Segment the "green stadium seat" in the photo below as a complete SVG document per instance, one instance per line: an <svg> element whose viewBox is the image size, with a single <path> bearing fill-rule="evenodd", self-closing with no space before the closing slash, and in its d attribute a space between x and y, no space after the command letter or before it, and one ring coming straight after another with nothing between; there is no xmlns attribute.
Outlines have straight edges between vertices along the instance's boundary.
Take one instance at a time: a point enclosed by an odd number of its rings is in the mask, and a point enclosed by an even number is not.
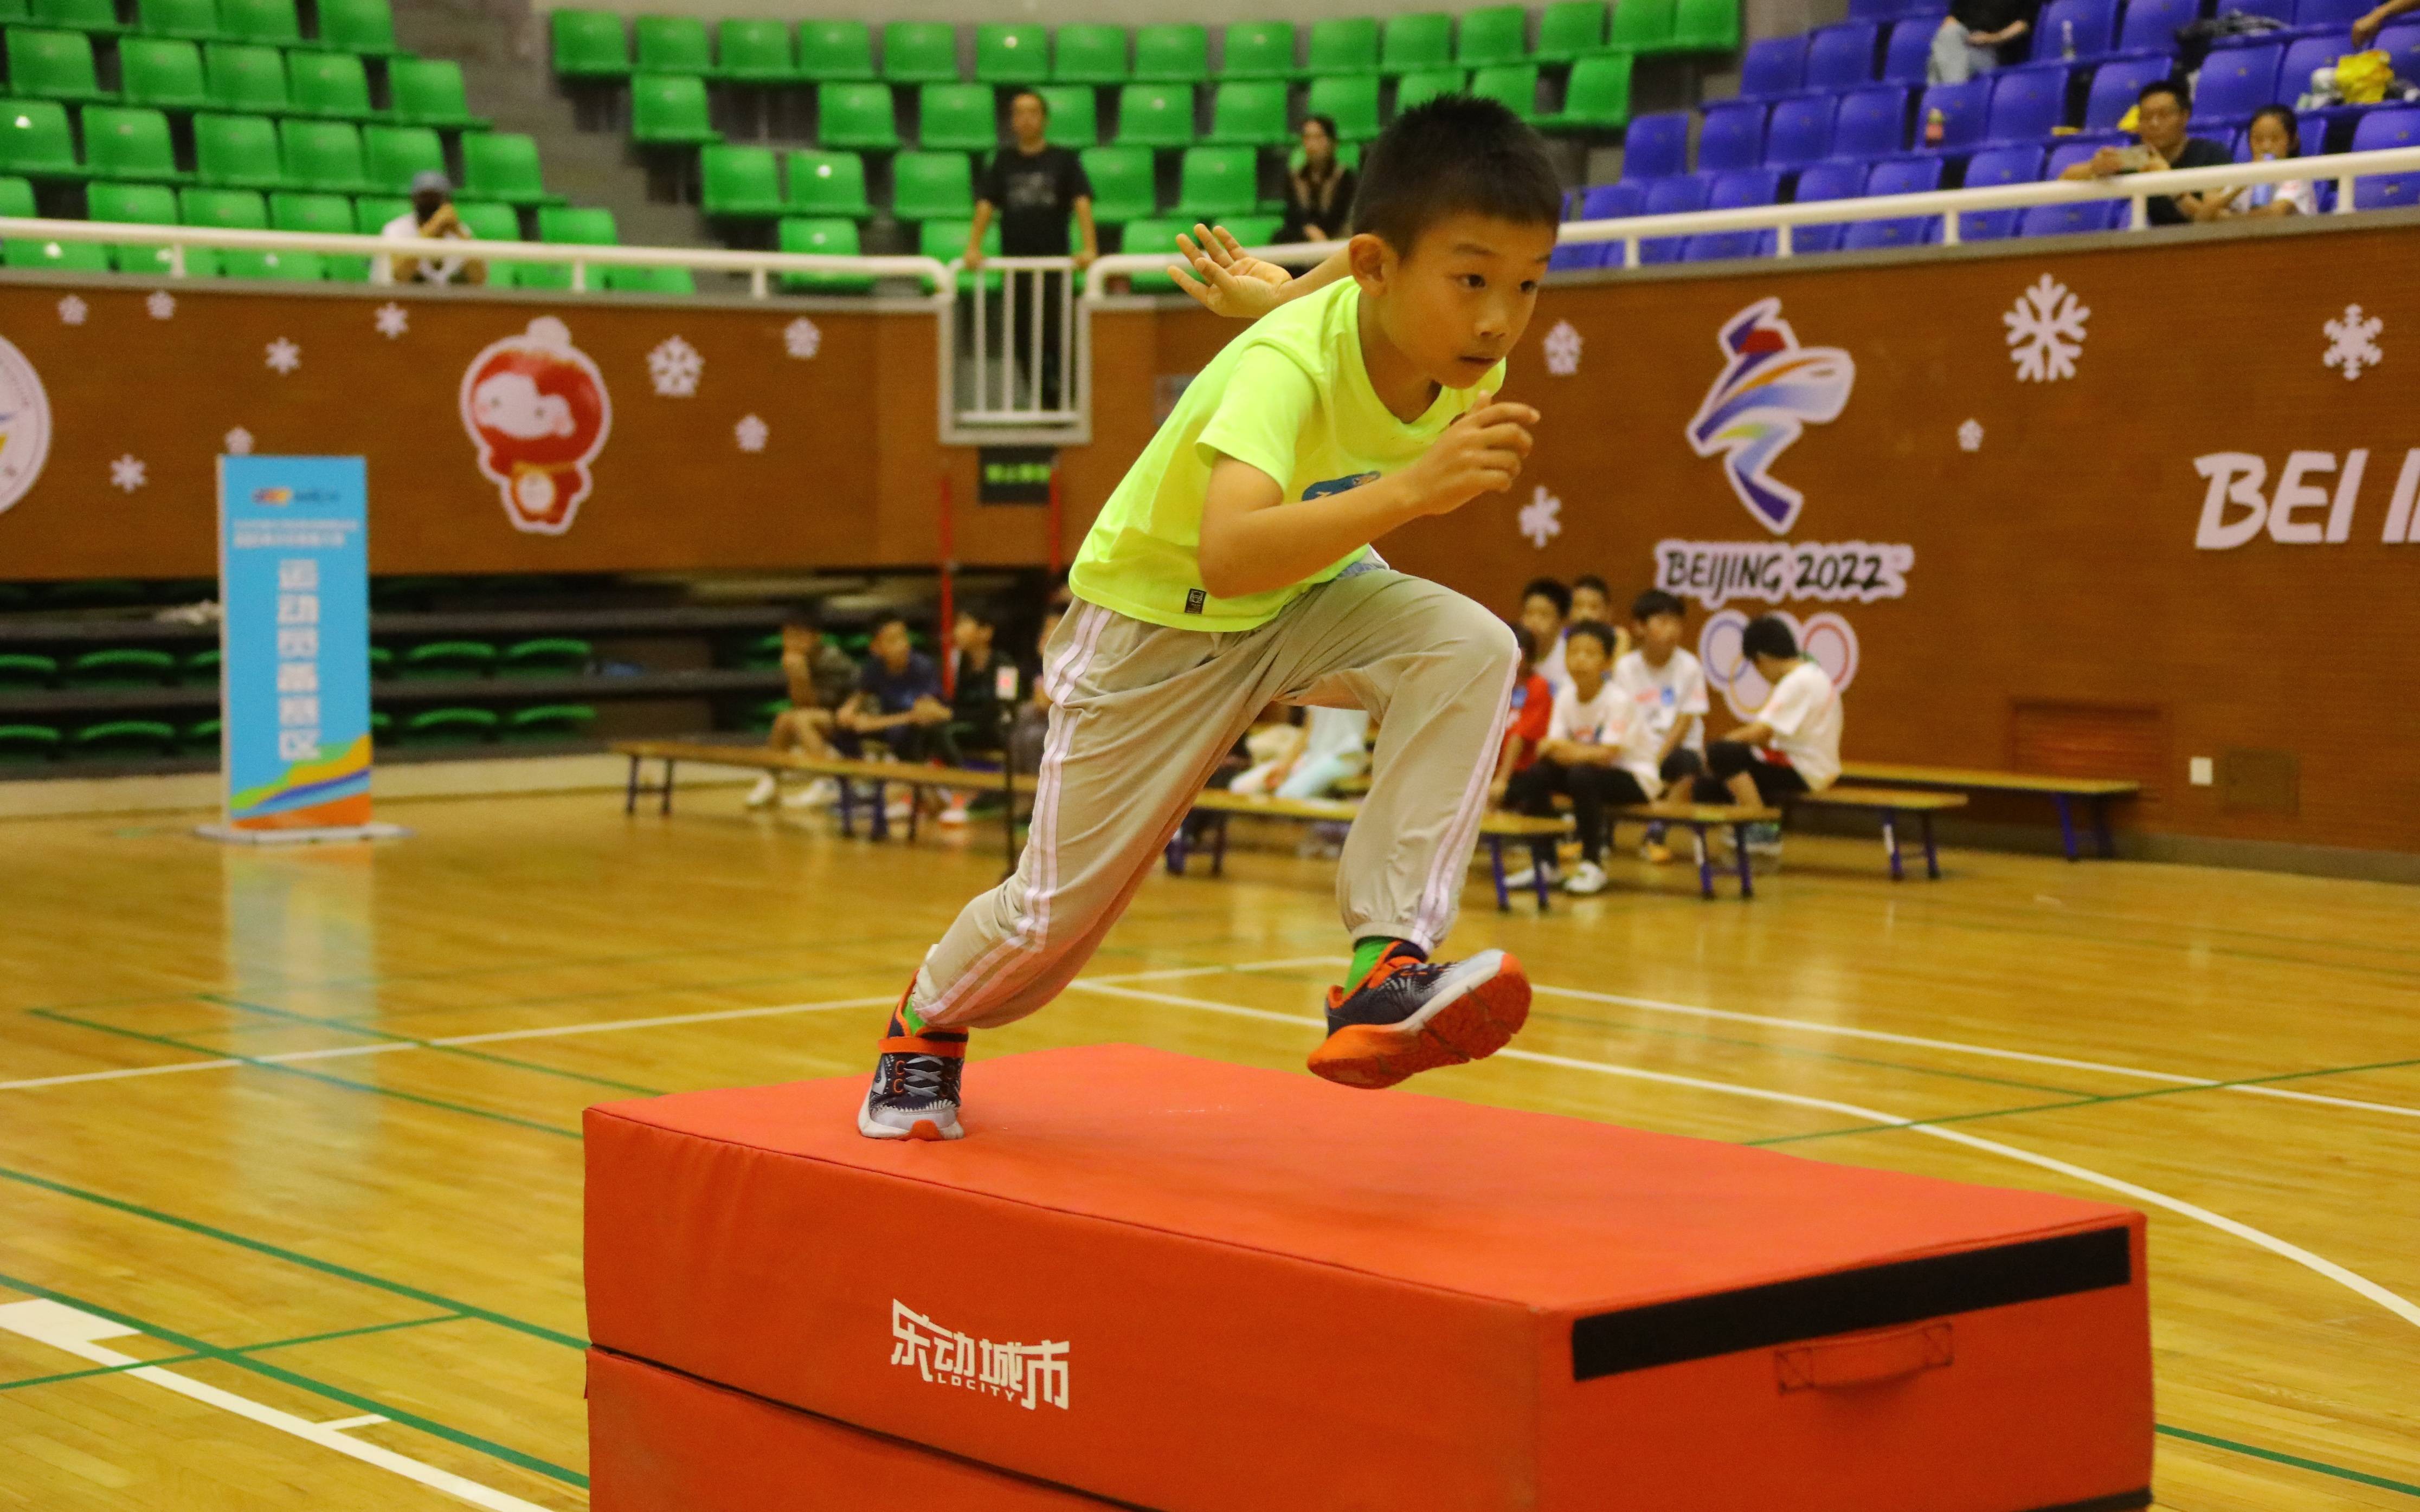
<svg viewBox="0 0 2420 1512"><path fill-rule="evenodd" d="M1157 214L1154 154L1149 147L1104 147L1082 150L1078 155L1094 191L1094 213L1096 221L1109 224L1148 218Z"/></svg>
<svg viewBox="0 0 2420 1512"><path fill-rule="evenodd" d="M209 43L203 50L211 110L266 116L285 112L289 100L283 52L274 47L234 43Z"/></svg>
<svg viewBox="0 0 2420 1512"><path fill-rule="evenodd" d="M16 96L79 101L112 100L114 95L99 88L90 37L79 32L11 26L7 32L6 48L11 90Z"/></svg>
<svg viewBox="0 0 2420 1512"><path fill-rule="evenodd" d="M1096 91L1093 85L1062 84L1039 86L1036 90L1047 107L1045 139L1048 145L1075 149L1092 147L1098 142L1098 111Z"/></svg>
<svg viewBox="0 0 2420 1512"><path fill-rule="evenodd" d="M813 255L855 256L861 254L860 229L853 220L831 217L789 217L778 224L778 249L783 253ZM875 281L870 276L814 272L785 272L779 276L785 292L861 292L871 289ZM798 164L793 161L793 187Z"/></svg>
<svg viewBox="0 0 2420 1512"><path fill-rule="evenodd" d="M214 717L201 719L186 725L180 734L181 748L187 754L197 754L220 748L223 725L222 720Z"/></svg>
<svg viewBox="0 0 2420 1512"><path fill-rule="evenodd" d="M458 215L473 239L491 241L516 241L523 239L520 215L512 207L504 203L457 200L456 205ZM488 286L491 288L512 287L521 284L521 270L531 265L488 259ZM411 208L409 201L378 202L395 206L379 224ZM567 270L564 270L560 287L568 287ZM374 203L364 199L363 206Z"/></svg>
<svg viewBox="0 0 2420 1512"><path fill-rule="evenodd" d="M446 129L486 130L492 123L469 112L461 65L450 59L397 57L388 63L388 81L394 118L399 123Z"/></svg>
<svg viewBox="0 0 2420 1512"><path fill-rule="evenodd" d="M1741 0L1677 0L1671 45L1674 51L1723 53L1737 51L1741 39Z"/></svg>
<svg viewBox="0 0 2420 1512"><path fill-rule="evenodd" d="M517 642L502 650L494 670L500 676L561 676L583 674L595 650L588 640L567 637L542 637Z"/></svg>
<svg viewBox="0 0 2420 1512"><path fill-rule="evenodd" d="M378 236L382 233L384 226L397 216L411 211L411 204L408 197L381 195L364 195L354 200L355 228L359 234ZM467 207L458 206L458 209L467 217Z"/></svg>
<svg viewBox="0 0 2420 1512"><path fill-rule="evenodd" d="M71 273L112 271L104 247L97 243L10 239L5 244L5 264L7 268Z"/></svg>
<svg viewBox="0 0 2420 1512"><path fill-rule="evenodd" d="M198 179L203 184L234 189L273 189L287 187L275 128L266 116L199 114L193 116Z"/></svg>
<svg viewBox="0 0 2420 1512"><path fill-rule="evenodd" d="M73 657L65 670L64 684L70 687L158 687L174 681L177 661L172 655L153 649L116 647L85 653Z"/></svg>
<svg viewBox="0 0 2420 1512"><path fill-rule="evenodd" d="M463 197L504 202L510 205L558 203L560 197L548 193L544 187L537 146L532 135L515 132L465 132L460 139L463 171Z"/></svg>
<svg viewBox="0 0 2420 1512"><path fill-rule="evenodd" d="M187 189L178 192L180 219L184 224L247 230L265 230L271 228L263 194L249 189ZM256 279L318 279L324 271L322 260L317 254L261 252L218 249L212 255L220 277Z"/></svg>
<svg viewBox="0 0 2420 1512"><path fill-rule="evenodd" d="M1194 23L1160 23L1141 27L1135 33L1135 64L1133 74L1135 82L1192 85L1207 82L1210 74L1207 28Z"/></svg>
<svg viewBox="0 0 2420 1512"><path fill-rule="evenodd" d="M28 19L38 25L114 36L128 29L118 21L114 0L32 0Z"/></svg>
<svg viewBox="0 0 2420 1512"><path fill-rule="evenodd" d="M1203 146L1186 149L1181 162L1178 201L1172 212L1179 217L1200 220L1215 220L1254 214L1259 203L1257 153L1249 147Z"/></svg>
<svg viewBox="0 0 2420 1512"><path fill-rule="evenodd" d="M1539 70L1536 66L1525 64L1480 69L1473 77L1470 92L1476 96L1497 100L1525 120L1533 120L1539 114L1537 103Z"/></svg>
<svg viewBox="0 0 2420 1512"><path fill-rule="evenodd" d="M1339 135L1347 142L1360 142L1374 139L1380 131L1379 82L1374 74L1318 77L1310 84L1308 114L1327 116L1336 121Z"/></svg>
<svg viewBox="0 0 2420 1512"><path fill-rule="evenodd" d="M360 55L386 55L397 53L390 0L317 0L318 47Z"/></svg>
<svg viewBox="0 0 2420 1512"><path fill-rule="evenodd" d="M117 719L92 722L77 730L70 744L69 754L75 759L108 760L136 760L163 757L174 752L178 732L168 723L148 719Z"/></svg>
<svg viewBox="0 0 2420 1512"><path fill-rule="evenodd" d="M299 46L302 39L296 0L219 0L221 32L233 39L283 47Z"/></svg>
<svg viewBox="0 0 2420 1512"><path fill-rule="evenodd" d="M74 152L72 137L64 107L53 100L0 100L0 172L47 177L76 177L84 176Z"/></svg>
<svg viewBox="0 0 2420 1512"><path fill-rule="evenodd" d="M813 82L856 83L875 81L878 76L875 67L871 28L861 21L808 19L798 23L799 77Z"/></svg>
<svg viewBox="0 0 2420 1512"><path fill-rule="evenodd" d="M1621 0L1613 8L1609 37L1609 47L1629 53L1649 53L1671 51L1675 20L1675 0Z"/></svg>
<svg viewBox="0 0 2420 1512"><path fill-rule="evenodd" d="M720 142L722 134L711 127L709 100L702 77L635 74L631 80L631 139L646 147L691 147Z"/></svg>
<svg viewBox="0 0 2420 1512"><path fill-rule="evenodd" d="M718 72L728 83L754 85L783 85L796 82L799 75L788 24L781 21L732 19L721 22L717 38Z"/></svg>
<svg viewBox="0 0 2420 1512"><path fill-rule="evenodd" d="M896 22L883 27L881 79L896 84L954 82L959 78L954 28L946 23Z"/></svg>
<svg viewBox="0 0 2420 1512"><path fill-rule="evenodd" d="M1398 115L1417 104L1440 95L1463 92L1468 88L1468 76L1458 68L1439 70L1423 70L1404 75L1399 82L1395 99L1395 110Z"/></svg>
<svg viewBox="0 0 2420 1512"><path fill-rule="evenodd" d="M1563 111L1537 118L1536 124L1542 131L1562 132L1602 132L1621 130L1629 120L1632 55L1616 52L1580 58L1571 67Z"/></svg>
<svg viewBox="0 0 2420 1512"><path fill-rule="evenodd" d="M635 18L633 28L636 47L635 70L641 73L706 77L715 71L709 38L703 21L693 16L642 15Z"/></svg>
<svg viewBox="0 0 2420 1512"><path fill-rule="evenodd" d="M632 71L621 15L612 11L556 8L550 13L553 70L565 79L608 81L628 78Z"/></svg>
<svg viewBox="0 0 2420 1512"><path fill-rule="evenodd" d="M597 716L594 708L584 704L549 704L519 709L505 717L501 731L502 737L508 741L573 739L585 735L595 723Z"/></svg>
<svg viewBox="0 0 2420 1512"><path fill-rule="evenodd" d="M873 214L867 193L863 160L855 152L799 150L789 155L785 206L792 214L814 218L840 218L854 221L867 219Z"/></svg>
<svg viewBox="0 0 2420 1512"><path fill-rule="evenodd" d="M1128 34L1122 26L1094 23L1073 23L1061 26L1056 33L1050 78L1058 83L1090 85L1121 84L1129 80Z"/></svg>
<svg viewBox="0 0 2420 1512"><path fill-rule="evenodd" d="M408 195L412 178L422 172L445 172L443 150L436 131L429 128L371 125L362 130L365 178L373 193Z"/></svg>
<svg viewBox="0 0 2420 1512"><path fill-rule="evenodd" d="M217 686L221 677L222 656L218 648L209 647L188 654L180 660L178 681L183 686Z"/></svg>
<svg viewBox="0 0 2420 1512"><path fill-rule="evenodd" d="M280 124L286 181L295 188L327 193L349 194L369 189L359 127L348 122L287 119Z"/></svg>
<svg viewBox="0 0 2420 1512"><path fill-rule="evenodd" d="M1202 140L1213 145L1282 147L1294 138L1288 121L1288 85L1275 81L1251 81L1221 84L1214 90L1211 130Z"/></svg>
<svg viewBox="0 0 2420 1512"><path fill-rule="evenodd" d="M12 177L0 177L0 216L14 218L35 218L38 212L33 187L26 178ZM0 607L16 608L23 602L24 591L14 584L0 588Z"/></svg>
<svg viewBox="0 0 2420 1512"><path fill-rule="evenodd" d="M495 738L501 720L492 710L466 707L442 707L420 711L407 717L397 734L402 743L418 746L455 746L483 744Z"/></svg>
<svg viewBox="0 0 2420 1512"><path fill-rule="evenodd" d="M92 221L125 224L173 225L180 223L174 191L163 185L94 182L86 188L86 216ZM165 246L127 243L109 245L106 250L111 267L117 271L164 276L173 270L172 251ZM184 255L187 276L207 277L214 275L215 260L209 249L192 248Z"/></svg>
<svg viewBox="0 0 2420 1512"><path fill-rule="evenodd" d="M618 245L618 234L611 210L578 207L546 207L538 209L538 240L545 243L581 245ZM521 287L570 290L573 281L573 269L570 263L534 263L519 265L514 273L515 285ZM586 274L589 288L607 287L606 270L591 267ZM410 675L408 656L406 675Z"/></svg>
<svg viewBox="0 0 2420 1512"><path fill-rule="evenodd" d="M1310 36L1306 73L1314 77L1342 76L1379 72L1380 36L1378 20L1372 17L1330 18L1314 22Z"/></svg>
<svg viewBox="0 0 2420 1512"><path fill-rule="evenodd" d="M783 206L777 156L770 147L722 146L706 147L701 155L701 208L708 217L769 218L783 214Z"/></svg>
<svg viewBox="0 0 2420 1512"><path fill-rule="evenodd" d="M171 183L189 181L190 177L177 169L166 116L153 109L90 106L82 113L86 170L90 175L115 179Z"/></svg>
<svg viewBox="0 0 2420 1512"><path fill-rule="evenodd" d="M974 206L971 162L966 153L951 151L901 152L893 161L893 188L892 212L899 220L971 219Z"/></svg>
<svg viewBox="0 0 2420 1512"><path fill-rule="evenodd" d="M47 689L57 682L59 668L54 657L37 653L0 653L0 687L14 691Z"/></svg>
<svg viewBox="0 0 2420 1512"><path fill-rule="evenodd" d="M1455 63L1465 69L1478 69L1527 62L1529 55L1527 40L1527 12L1518 6L1497 6L1466 12L1460 18L1455 43Z"/></svg>
<svg viewBox="0 0 2420 1512"><path fill-rule="evenodd" d="M46 725L24 723L0 723L0 762L16 763L46 762L55 757L62 744L63 737L57 728Z"/></svg>
<svg viewBox="0 0 2420 1512"><path fill-rule="evenodd" d="M927 84L919 90L919 146L926 149L957 150L988 153L997 149L1001 137L995 92L988 85Z"/></svg>
<svg viewBox="0 0 2420 1512"><path fill-rule="evenodd" d="M354 233L352 202L343 194L283 192L269 195L271 224L274 229L318 234L342 235ZM321 255L326 277L334 282L366 283L370 275L370 259L365 256ZM188 251L189 270L194 252Z"/></svg>
<svg viewBox="0 0 2420 1512"><path fill-rule="evenodd" d="M1543 12L1535 58L1544 63L1570 63L1603 51L1606 46L1606 8L1603 0L1554 0Z"/></svg>
<svg viewBox="0 0 2420 1512"><path fill-rule="evenodd" d="M1134 255L1166 255L1171 263L1182 262L1174 240L1178 234L1191 234L1194 223L1192 219L1154 218L1132 221L1124 227L1122 252ZM1166 273L1158 271L1140 271L1131 275L1130 287L1134 293L1172 292L1176 285Z"/></svg>
<svg viewBox="0 0 2420 1512"><path fill-rule="evenodd" d="M945 263L954 261L963 256L971 233L972 224L970 219L926 221L920 228L919 254ZM983 245L986 257L1001 255L1001 225L996 218L987 228ZM996 291L1003 286L1003 277L997 271L987 271L983 279L985 290Z"/></svg>
<svg viewBox="0 0 2420 1512"><path fill-rule="evenodd" d="M1195 138L1193 99L1190 85L1134 84L1120 89L1116 143L1121 146L1180 147L1191 145Z"/></svg>
<svg viewBox="0 0 2420 1512"><path fill-rule="evenodd" d="M1381 72L1395 74L1436 69L1452 64L1452 17L1442 11L1395 13L1384 22L1381 49Z"/></svg>
<svg viewBox="0 0 2420 1512"><path fill-rule="evenodd" d="M987 23L976 27L975 78L978 83L996 85L1027 85L1039 83L1049 77L1050 66L1047 29L1040 24Z"/></svg>
<svg viewBox="0 0 2420 1512"><path fill-rule="evenodd" d="M1296 37L1295 25L1289 22L1232 23L1223 31L1222 60L1218 77L1223 80L1264 79L1290 80L1298 72L1295 61Z"/></svg>
<svg viewBox="0 0 2420 1512"><path fill-rule="evenodd" d="M823 147L864 150L892 150L900 146L890 88L880 84L833 83L818 85L818 141Z"/></svg>
<svg viewBox="0 0 2420 1512"><path fill-rule="evenodd" d="M604 285L608 291L674 297L691 297L697 292L692 270L682 267L613 267L605 270Z"/></svg>
<svg viewBox="0 0 2420 1512"><path fill-rule="evenodd" d="M223 38L215 0L136 0L137 29L145 35L201 41Z"/></svg>
<svg viewBox="0 0 2420 1512"><path fill-rule="evenodd" d="M409 680L449 680L485 676L492 673L497 658L497 649L489 642L466 640L445 640L423 643L406 650L398 660L398 675Z"/></svg>
<svg viewBox="0 0 2420 1512"><path fill-rule="evenodd" d="M118 47L123 95L127 104L182 111L206 108L209 102L199 49L192 40L130 36L121 39Z"/></svg>
<svg viewBox="0 0 2420 1512"><path fill-rule="evenodd" d="M1361 144L1351 142L1339 142L1335 147L1337 160L1342 166L1358 171L1361 165L1363 151ZM1306 163L1307 154L1298 146L1287 155L1288 171L1298 173Z"/></svg>
<svg viewBox="0 0 2420 1512"><path fill-rule="evenodd" d="M366 71L360 54L342 52L317 52L298 50L287 54L290 112L357 122L382 119L385 114L371 105ZM401 65L399 58L389 69Z"/></svg>

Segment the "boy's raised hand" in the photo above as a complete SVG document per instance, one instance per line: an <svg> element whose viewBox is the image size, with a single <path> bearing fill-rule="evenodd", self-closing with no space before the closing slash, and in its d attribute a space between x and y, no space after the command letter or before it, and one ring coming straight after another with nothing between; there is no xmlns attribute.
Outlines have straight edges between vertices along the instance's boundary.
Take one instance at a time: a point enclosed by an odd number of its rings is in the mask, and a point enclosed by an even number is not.
<svg viewBox="0 0 2420 1512"><path fill-rule="evenodd" d="M1197 276L1189 276L1185 267L1171 264L1168 271L1179 287L1214 314L1235 318L1254 319L1282 303L1278 291L1294 277L1286 269L1249 255L1227 229L1197 223L1191 237L1180 233L1177 239L1179 250Z"/></svg>
<svg viewBox="0 0 2420 1512"><path fill-rule="evenodd" d="M1457 509L1481 493L1505 490L1516 480L1534 443L1529 427L1540 421L1540 413L1528 405L1499 399L1459 416L1407 472L1423 514L1439 515Z"/></svg>

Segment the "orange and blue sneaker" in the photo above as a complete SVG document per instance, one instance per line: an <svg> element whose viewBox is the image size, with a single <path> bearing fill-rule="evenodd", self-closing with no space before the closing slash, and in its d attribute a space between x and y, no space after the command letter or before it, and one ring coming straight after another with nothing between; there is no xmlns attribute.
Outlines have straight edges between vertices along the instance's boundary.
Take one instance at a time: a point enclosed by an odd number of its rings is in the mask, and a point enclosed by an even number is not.
<svg viewBox="0 0 2420 1512"><path fill-rule="evenodd" d="M1501 1049L1525 1024L1531 997L1531 987L1518 960L1501 949L1487 949L1457 964L1430 963L1410 946L1396 942L1353 986L1330 988L1326 1004L1327 1038L1310 1057L1309 1069L1320 1077L1346 1086L1372 1089L1390 1087L1418 1072L1484 1058Z"/></svg>
<svg viewBox="0 0 2420 1512"><path fill-rule="evenodd" d="M882 1041L876 1072L858 1119L861 1134L876 1139L954 1140L965 1135L959 1120L962 1070L969 1037L966 1031L907 1027L905 996L899 1009L893 1012Z"/></svg>

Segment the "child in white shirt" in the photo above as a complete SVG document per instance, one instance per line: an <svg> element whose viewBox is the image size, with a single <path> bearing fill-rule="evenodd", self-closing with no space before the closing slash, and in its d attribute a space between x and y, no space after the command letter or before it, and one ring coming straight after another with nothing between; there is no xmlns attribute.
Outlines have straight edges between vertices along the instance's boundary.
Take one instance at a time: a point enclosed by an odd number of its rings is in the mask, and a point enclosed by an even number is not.
<svg viewBox="0 0 2420 1512"><path fill-rule="evenodd" d="M1638 627L1637 647L1617 659L1612 679L1616 689L1627 702L1649 767L1659 785L1686 784L1705 772L1703 718L1710 709L1705 675L1699 658L1680 646L1686 630L1685 608L1676 596L1660 590L1648 590L1635 601L1633 614ZM1672 855L1664 841L1665 826L1659 823L1651 826L1641 854L1652 862L1668 862Z"/></svg>
<svg viewBox="0 0 2420 1512"><path fill-rule="evenodd" d="M1570 684L1556 694L1553 715L1537 761L1510 779L1506 807L1539 817L1553 817L1557 794L1571 796L1583 855L1583 861L1562 884L1567 891L1584 895L1602 891L1607 881L1601 863L1607 841L1606 806L1647 802L1660 786L1652 762L1643 760L1630 737L1629 705L1606 675L1617 640L1611 627L1592 622L1574 625L1565 643ZM1544 838L1532 842L1533 866L1553 871L1553 841ZM1507 880L1512 887L1525 885L1532 878L1527 873Z"/></svg>
<svg viewBox="0 0 2420 1512"><path fill-rule="evenodd" d="M1566 668L1564 640L1573 601L1573 591L1558 579L1542 578L1529 582L1523 591L1518 621L1532 636L1537 651L1532 670L1559 694L1571 681Z"/></svg>
<svg viewBox="0 0 2420 1512"><path fill-rule="evenodd" d="M1710 745L1706 755L1710 776L1699 781L1699 795L1707 801L1772 807L1796 793L1823 791L1838 778L1843 717L1840 694L1820 664L1802 656L1790 625L1774 615L1753 621L1743 634L1743 649L1773 688L1754 719ZM1750 835L1752 848L1778 853L1778 825L1759 825Z"/></svg>

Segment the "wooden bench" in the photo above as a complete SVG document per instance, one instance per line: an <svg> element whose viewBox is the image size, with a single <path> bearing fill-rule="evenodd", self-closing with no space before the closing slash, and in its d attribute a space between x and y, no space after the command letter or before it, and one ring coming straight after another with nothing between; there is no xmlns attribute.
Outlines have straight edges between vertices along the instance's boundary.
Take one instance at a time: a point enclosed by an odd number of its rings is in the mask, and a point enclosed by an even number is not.
<svg viewBox="0 0 2420 1512"><path fill-rule="evenodd" d="M1361 810L1357 802L1337 799L1296 799L1241 795L1212 788L1196 796L1192 810L1215 815L1208 844L1214 876L1223 874L1228 819L1236 814L1313 823L1329 822L1351 824ZM1479 833L1489 848L1492 877L1499 910L1509 911L1510 902L1502 848L1506 839L1560 838L1571 832L1570 822L1490 811L1482 820ZM1193 841L1181 825L1168 844L1165 862L1171 874L1184 874ZM1541 911L1549 907L1550 888L1542 872L1534 879Z"/></svg>
<svg viewBox="0 0 2420 1512"><path fill-rule="evenodd" d="M2102 858L2114 857L2115 848L2108 818L2109 802L2140 795L2141 783L2131 779L2074 778L1980 769L1844 761L1840 775L1843 780L1879 783L1901 787L2048 795L2055 801L2066 856L2071 862L2079 859L2079 843L2073 810L2075 799L2090 800L2093 826Z"/></svg>
<svg viewBox="0 0 2420 1512"><path fill-rule="evenodd" d="M1685 826L1693 832L1702 897L1709 900L1715 898L1714 872L1707 832L1711 828L1730 828L1742 901L1754 898L1750 857L1745 832L1749 824L1778 823L1783 816L1779 810L1752 806L1706 804L1668 800L1647 804L1626 806L1619 810L1617 817Z"/></svg>
<svg viewBox="0 0 2420 1512"><path fill-rule="evenodd" d="M1904 789L1836 786L1821 792L1793 795L1786 801L1791 808L1816 808L1879 812L1891 876L1895 882L1904 877L1898 822L1901 815L1914 815L1920 823L1928 878L1937 881L1941 877L1932 823L1934 813L1966 807L1968 800L1963 794Z"/></svg>

